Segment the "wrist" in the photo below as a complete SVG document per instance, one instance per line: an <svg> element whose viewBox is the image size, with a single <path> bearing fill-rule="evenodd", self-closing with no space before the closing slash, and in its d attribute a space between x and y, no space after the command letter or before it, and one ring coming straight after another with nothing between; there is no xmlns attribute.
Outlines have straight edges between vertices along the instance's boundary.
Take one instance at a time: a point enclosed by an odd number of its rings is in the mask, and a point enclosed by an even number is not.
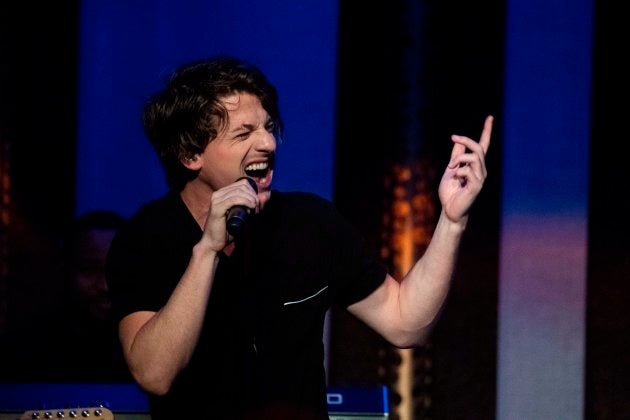
<svg viewBox="0 0 630 420"><path fill-rule="evenodd" d="M219 253L222 248L219 244L213 243L214 242L203 234L202 237L198 243L194 245L192 251L193 257L197 256L204 259L211 258L215 258Z"/></svg>
<svg viewBox="0 0 630 420"><path fill-rule="evenodd" d="M456 220L452 219L448 216L444 210L442 210L438 222L438 226L441 226L449 232L460 235L466 230L468 219L468 214Z"/></svg>

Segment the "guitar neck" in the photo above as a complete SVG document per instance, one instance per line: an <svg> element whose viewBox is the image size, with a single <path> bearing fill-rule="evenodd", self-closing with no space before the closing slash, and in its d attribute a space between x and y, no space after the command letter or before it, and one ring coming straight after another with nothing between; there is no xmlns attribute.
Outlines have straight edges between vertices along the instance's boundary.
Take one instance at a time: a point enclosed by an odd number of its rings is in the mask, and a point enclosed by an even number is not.
<svg viewBox="0 0 630 420"><path fill-rule="evenodd" d="M48 419L62 419L85 418L94 418L104 420L115 420L112 411L104 407L77 407L75 408L43 409L44 410L28 410L23 413L19 420Z"/></svg>

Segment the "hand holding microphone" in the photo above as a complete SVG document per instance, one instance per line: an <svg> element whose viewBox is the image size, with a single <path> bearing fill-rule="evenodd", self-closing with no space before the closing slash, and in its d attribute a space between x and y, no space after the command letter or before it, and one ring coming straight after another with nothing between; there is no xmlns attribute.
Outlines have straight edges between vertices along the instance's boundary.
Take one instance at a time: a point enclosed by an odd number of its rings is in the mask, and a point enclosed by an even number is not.
<svg viewBox="0 0 630 420"><path fill-rule="evenodd" d="M232 237L236 238L240 237L254 210L248 207L240 205L236 205L229 209L226 215L226 227L227 231ZM247 177L242 177L236 180L247 179L250 185L255 192L258 193L257 183L251 178Z"/></svg>

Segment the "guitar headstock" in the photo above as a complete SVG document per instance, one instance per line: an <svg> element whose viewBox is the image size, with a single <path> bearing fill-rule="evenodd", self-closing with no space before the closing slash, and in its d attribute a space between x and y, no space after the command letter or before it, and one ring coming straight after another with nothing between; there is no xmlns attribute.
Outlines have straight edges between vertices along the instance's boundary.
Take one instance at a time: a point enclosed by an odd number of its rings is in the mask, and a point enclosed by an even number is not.
<svg viewBox="0 0 630 420"><path fill-rule="evenodd" d="M25 411L22 415L19 420L48 419L74 419L93 418L103 420L115 420L112 411L104 407L96 406L94 407L85 407L65 408L53 409L31 410Z"/></svg>

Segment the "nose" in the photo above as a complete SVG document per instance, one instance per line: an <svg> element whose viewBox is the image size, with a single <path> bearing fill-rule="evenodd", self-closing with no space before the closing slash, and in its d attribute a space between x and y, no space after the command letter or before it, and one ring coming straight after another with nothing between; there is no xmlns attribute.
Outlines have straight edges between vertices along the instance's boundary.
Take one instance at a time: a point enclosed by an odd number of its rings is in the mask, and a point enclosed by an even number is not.
<svg viewBox="0 0 630 420"><path fill-rule="evenodd" d="M261 135L259 135L255 144L255 148L260 151L271 152L275 150L276 146L276 141L275 137L273 133L266 130L262 130Z"/></svg>

